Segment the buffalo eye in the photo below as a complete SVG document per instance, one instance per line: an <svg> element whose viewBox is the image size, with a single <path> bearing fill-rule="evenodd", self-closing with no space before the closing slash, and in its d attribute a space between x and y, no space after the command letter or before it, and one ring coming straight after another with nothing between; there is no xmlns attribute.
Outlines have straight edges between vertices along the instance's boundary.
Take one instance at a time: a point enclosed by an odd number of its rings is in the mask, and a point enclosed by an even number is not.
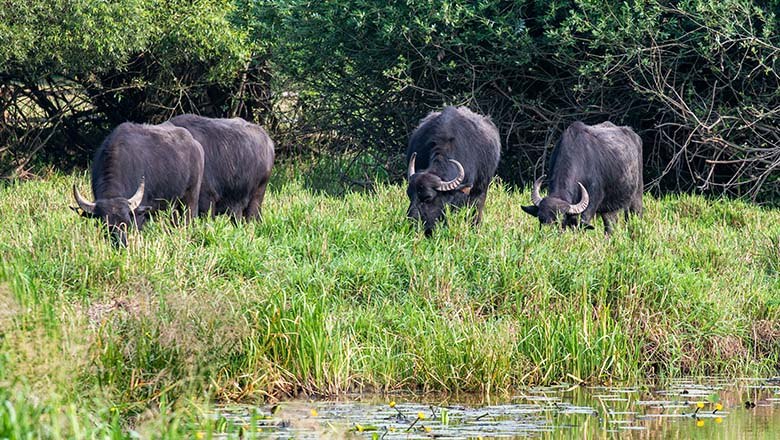
<svg viewBox="0 0 780 440"><path fill-rule="evenodd" d="M435 191L428 188L427 188L421 192L421 201L427 203L431 202L435 199L436 195Z"/></svg>
<svg viewBox="0 0 780 440"><path fill-rule="evenodd" d="M150 206L140 205L142 206L137 207L133 212L136 217L141 217L146 215L151 208Z"/></svg>

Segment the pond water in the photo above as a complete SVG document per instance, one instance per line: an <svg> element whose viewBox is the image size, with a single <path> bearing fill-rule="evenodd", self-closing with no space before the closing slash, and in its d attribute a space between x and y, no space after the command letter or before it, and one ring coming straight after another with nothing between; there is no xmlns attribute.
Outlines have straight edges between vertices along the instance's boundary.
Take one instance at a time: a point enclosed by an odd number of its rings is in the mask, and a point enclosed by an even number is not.
<svg viewBox="0 0 780 440"><path fill-rule="evenodd" d="M262 438L294 439L339 438L391 439L564 438L670 438L780 439L780 378L721 381L712 379L705 381L672 381L661 387L582 387L567 385L523 389L510 397L498 400L469 396L357 395L338 400L295 400L264 407L230 406L219 407L217 415L247 431L251 430Z"/></svg>

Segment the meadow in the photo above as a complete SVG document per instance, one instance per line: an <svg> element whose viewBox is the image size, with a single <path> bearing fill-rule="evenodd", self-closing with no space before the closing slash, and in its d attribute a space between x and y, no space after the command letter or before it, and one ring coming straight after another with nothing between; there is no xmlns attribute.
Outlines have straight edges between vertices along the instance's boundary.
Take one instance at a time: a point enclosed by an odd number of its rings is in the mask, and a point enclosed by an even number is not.
<svg viewBox="0 0 780 440"><path fill-rule="evenodd" d="M620 223L608 239L599 220L594 231L566 232L544 227L519 209L530 200L528 189L514 189L497 180L489 192L483 224L474 230L467 211L450 213L448 225L429 238L404 218L408 204L403 186L378 182L372 191L333 195L311 188L301 167L278 166L265 199L262 222L235 225L225 218L199 219L188 227L176 227L164 216L130 237L128 249L114 249L94 222L82 219L69 209L73 182L88 194L88 176L53 174L40 180L0 184L0 438L76 438L186 437L194 431L233 430L206 416L209 405L224 401L271 402L290 396L397 391L502 394L522 385L559 383L638 383L682 376L721 375L730 377L777 374L780 364L780 211L743 202L690 195L645 196L645 217Z"/></svg>

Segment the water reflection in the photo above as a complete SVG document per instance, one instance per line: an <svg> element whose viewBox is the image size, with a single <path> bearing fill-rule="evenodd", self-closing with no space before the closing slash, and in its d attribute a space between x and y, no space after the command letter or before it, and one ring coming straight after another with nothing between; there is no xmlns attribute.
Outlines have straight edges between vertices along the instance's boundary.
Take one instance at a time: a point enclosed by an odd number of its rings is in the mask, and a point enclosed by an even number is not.
<svg viewBox="0 0 780 440"><path fill-rule="evenodd" d="M745 379L737 381L722 381L709 379L705 381L671 381L661 388L643 387L580 387L563 384L558 386L530 388L497 401L473 396L423 396L401 395L379 396L356 396L336 401L288 401L273 407L253 408L242 406L220 407L219 416L242 428L242 437L251 432L262 438L295 439L334 438L402 439L421 438L455 439L474 438L725 438L780 438L780 380L764 379Z"/></svg>

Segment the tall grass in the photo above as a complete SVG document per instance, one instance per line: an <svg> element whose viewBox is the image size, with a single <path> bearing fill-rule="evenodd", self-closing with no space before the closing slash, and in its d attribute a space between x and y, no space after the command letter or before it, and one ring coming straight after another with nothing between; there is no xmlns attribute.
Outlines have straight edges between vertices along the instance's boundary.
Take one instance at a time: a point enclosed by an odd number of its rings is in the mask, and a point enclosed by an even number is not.
<svg viewBox="0 0 780 440"><path fill-rule="evenodd" d="M307 189L295 172L278 173L265 202L263 222L235 225L223 218L199 219L187 228L174 227L164 217L131 236L128 250L115 250L96 225L70 212L69 186L75 181L86 188L86 177L54 175L43 181L6 184L0 191L0 386L6 406L42 425L76 432L80 423L92 423L92 437L122 436L168 404L189 415L194 411L186 402L243 399L269 399L299 394L403 389L501 393L523 384L565 381L646 381L648 377L699 374L762 375L777 373L780 362L780 212L738 202L684 195L645 199L645 217L620 224L609 240L599 231L566 233L544 228L519 209L530 197L497 183L491 188L482 227L473 229L467 212L450 213L449 224L428 239L404 218L407 202L402 186L379 184L374 191L334 197ZM0 417L0 437L26 422L10 421L8 409ZM175 433L180 428L151 417Z"/></svg>

